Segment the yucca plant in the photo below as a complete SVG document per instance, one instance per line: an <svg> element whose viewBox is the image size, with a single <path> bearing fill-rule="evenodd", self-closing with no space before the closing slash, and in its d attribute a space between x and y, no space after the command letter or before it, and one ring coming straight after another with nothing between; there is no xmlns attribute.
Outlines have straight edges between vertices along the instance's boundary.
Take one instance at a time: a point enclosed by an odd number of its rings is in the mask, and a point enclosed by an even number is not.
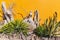
<svg viewBox="0 0 60 40"><path fill-rule="evenodd" d="M37 27L34 31L35 34L39 37L44 37L48 36L47 32L43 26L38 26L40 27Z"/></svg>
<svg viewBox="0 0 60 40"><path fill-rule="evenodd" d="M21 32L25 35L27 35L28 30L27 27L28 27L27 23L24 22L19 20L14 20L16 21L11 21L11 22L5 25L0 29L0 33L8 34L19 33Z"/></svg>
<svg viewBox="0 0 60 40"><path fill-rule="evenodd" d="M53 34L55 34L57 29L60 25L60 21L57 21L57 12L55 12L55 13L52 18L51 16L50 18L45 20L45 22L34 30L34 33L39 36L46 37L51 37L55 35Z"/></svg>

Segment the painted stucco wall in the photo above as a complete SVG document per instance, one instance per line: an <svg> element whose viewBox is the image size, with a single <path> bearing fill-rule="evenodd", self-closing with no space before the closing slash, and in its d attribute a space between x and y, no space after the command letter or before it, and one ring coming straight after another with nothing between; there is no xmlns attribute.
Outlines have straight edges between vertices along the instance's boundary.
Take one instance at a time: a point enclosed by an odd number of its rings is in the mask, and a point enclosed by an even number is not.
<svg viewBox="0 0 60 40"><path fill-rule="evenodd" d="M16 13L20 13L23 14L24 18L27 14L28 16L28 14L30 11L31 9L34 14L34 12L37 8L39 14L39 18L41 18L41 21L39 22L43 23L45 19L49 17L50 16L52 16L55 11L58 13L58 18L56 19L60 20L60 0L0 0L0 9L2 12L1 7L1 2L4 1L6 2L7 9L9 7L11 3L12 3L16 4L13 6L13 10L16 12L14 12L15 16L14 14L15 19L19 19L17 18L22 19L21 17L22 16ZM0 17L0 21L2 18L3 17ZM0 16L2 14L0 11Z"/></svg>

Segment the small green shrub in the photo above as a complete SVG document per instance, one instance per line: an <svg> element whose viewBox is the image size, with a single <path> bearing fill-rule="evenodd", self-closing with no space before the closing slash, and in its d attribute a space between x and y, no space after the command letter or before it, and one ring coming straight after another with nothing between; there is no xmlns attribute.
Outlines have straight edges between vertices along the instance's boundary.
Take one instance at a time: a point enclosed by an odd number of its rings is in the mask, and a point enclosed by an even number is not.
<svg viewBox="0 0 60 40"><path fill-rule="evenodd" d="M48 32L47 31L43 26L38 26L40 27L37 27L34 31L35 34L40 37L47 37L48 36Z"/></svg>
<svg viewBox="0 0 60 40"><path fill-rule="evenodd" d="M19 33L21 32L25 35L27 35L28 30L27 27L28 27L27 23L26 23L21 20L22 21L18 20L14 20L16 21L11 21L11 22L5 25L0 29L0 33L8 34Z"/></svg>
<svg viewBox="0 0 60 40"><path fill-rule="evenodd" d="M56 32L57 29L60 25L60 21L57 21L57 13L55 11L55 13L52 18L51 16L50 18L45 20L45 22L41 25L38 26L40 27L37 27L34 31L35 34L39 36L46 37L50 37L54 36L54 35L57 31Z"/></svg>

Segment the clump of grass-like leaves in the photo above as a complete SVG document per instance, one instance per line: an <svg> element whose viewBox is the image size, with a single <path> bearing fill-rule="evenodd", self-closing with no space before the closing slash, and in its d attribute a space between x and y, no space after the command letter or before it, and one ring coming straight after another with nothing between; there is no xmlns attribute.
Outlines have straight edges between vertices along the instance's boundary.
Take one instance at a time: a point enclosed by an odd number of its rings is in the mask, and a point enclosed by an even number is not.
<svg viewBox="0 0 60 40"><path fill-rule="evenodd" d="M14 20L16 21L11 21L11 22L5 25L0 29L0 33L9 34L9 35L12 34L17 33L21 33L21 32L25 35L27 35L28 30L27 29L28 25L24 22L21 20L22 21L18 20Z"/></svg>
<svg viewBox="0 0 60 40"><path fill-rule="evenodd" d="M41 25L38 26L40 27L37 27L34 31L35 34L42 37L50 37L54 36L54 34L58 31L56 31L59 26L60 28L60 21L57 21L57 12L55 12L55 13L52 18L51 16L50 18L45 20L45 22Z"/></svg>

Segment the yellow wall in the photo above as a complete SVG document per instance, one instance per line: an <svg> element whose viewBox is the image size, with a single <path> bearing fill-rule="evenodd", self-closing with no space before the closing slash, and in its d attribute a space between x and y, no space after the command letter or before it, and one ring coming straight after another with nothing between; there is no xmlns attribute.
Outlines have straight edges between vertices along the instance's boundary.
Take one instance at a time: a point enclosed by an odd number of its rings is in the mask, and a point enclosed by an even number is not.
<svg viewBox="0 0 60 40"><path fill-rule="evenodd" d="M60 20L60 0L0 0L0 6L1 8L1 3L2 1L6 1L7 5L7 9L11 2L12 4L14 1L15 5L13 9L15 10L16 15L13 17L19 18L20 17L21 19L21 16L16 13L22 13L25 17L29 12L31 9L33 12L37 9L39 13L39 18L41 18L41 22L42 24L44 20L50 16L52 16L55 11L57 11L58 15L58 20ZM0 8L0 10L1 10L1 9Z"/></svg>

